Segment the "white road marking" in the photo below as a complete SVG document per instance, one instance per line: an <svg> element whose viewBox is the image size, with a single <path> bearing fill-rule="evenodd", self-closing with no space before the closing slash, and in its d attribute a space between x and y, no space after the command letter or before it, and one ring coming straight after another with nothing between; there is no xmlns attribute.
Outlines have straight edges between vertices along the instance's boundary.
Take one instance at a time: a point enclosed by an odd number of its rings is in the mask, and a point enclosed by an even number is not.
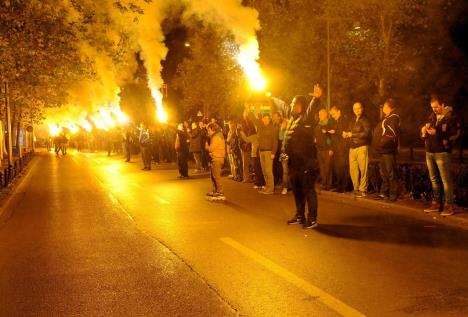
<svg viewBox="0 0 468 317"><path fill-rule="evenodd" d="M343 316L348 317L365 317L365 315L334 297L321 289L284 268L247 247L228 237L223 237L219 239L224 243L233 248L245 256L277 275L281 277L298 288L301 289L331 309Z"/></svg>

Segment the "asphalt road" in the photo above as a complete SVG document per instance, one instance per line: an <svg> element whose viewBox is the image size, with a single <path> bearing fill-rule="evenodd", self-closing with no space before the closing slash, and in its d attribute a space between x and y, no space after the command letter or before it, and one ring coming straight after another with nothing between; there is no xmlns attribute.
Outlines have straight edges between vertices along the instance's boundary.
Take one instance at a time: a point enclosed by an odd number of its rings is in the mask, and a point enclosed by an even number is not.
<svg viewBox="0 0 468 317"><path fill-rule="evenodd" d="M138 163L125 163L118 157L108 158L102 154L73 154L60 158L44 153L36 158L19 192L21 200L12 210L11 216L0 228L0 316L228 316L232 315L253 316L468 316L468 231L435 223L425 218L396 213L389 209L370 209L355 201L348 203L321 196L319 203L319 227L313 231L286 225L286 220L294 214L292 194L271 196L258 194L251 186L224 179L227 203L209 203L203 196L212 188L207 175L179 181L173 165L162 165L149 172L142 172Z"/></svg>

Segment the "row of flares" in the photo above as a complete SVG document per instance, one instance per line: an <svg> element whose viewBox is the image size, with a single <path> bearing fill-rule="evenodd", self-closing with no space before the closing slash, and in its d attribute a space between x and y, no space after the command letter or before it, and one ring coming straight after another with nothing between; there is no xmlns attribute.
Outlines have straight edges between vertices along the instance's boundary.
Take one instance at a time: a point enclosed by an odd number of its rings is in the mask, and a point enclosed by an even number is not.
<svg viewBox="0 0 468 317"><path fill-rule="evenodd" d="M75 134L82 130L90 132L95 128L102 130L107 131L118 126L123 126L129 122L129 117L125 114L117 107L113 108L102 108L92 115L86 115L81 119L74 121L68 120L59 124L49 124L49 132L51 136L57 136L66 129L72 134ZM258 44L257 40L255 39L240 47L240 51L237 57L237 61L242 68L252 90L259 92L264 91L267 86L267 81L257 60ZM159 122L163 123L167 123L168 119L168 115L163 105L163 96L160 90L155 87L150 87L151 93L155 103L156 116Z"/></svg>
<svg viewBox="0 0 468 317"><path fill-rule="evenodd" d="M60 135L63 131L65 133L69 132L73 135L81 131L91 132L95 128L99 130L108 131L114 128L123 126L129 123L129 117L118 108L102 108L94 114L85 116L85 117L74 122L67 120L66 122L49 124L49 134L53 137Z"/></svg>

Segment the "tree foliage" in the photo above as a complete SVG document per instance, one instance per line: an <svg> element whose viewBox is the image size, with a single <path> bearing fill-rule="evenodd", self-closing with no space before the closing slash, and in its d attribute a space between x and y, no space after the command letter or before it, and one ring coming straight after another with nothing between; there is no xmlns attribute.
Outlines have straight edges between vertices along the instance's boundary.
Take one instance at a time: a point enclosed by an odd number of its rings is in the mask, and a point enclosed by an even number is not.
<svg viewBox="0 0 468 317"><path fill-rule="evenodd" d="M242 72L235 60L237 49L231 38L222 38L212 27L201 27L196 30L191 29L190 40L190 54L179 64L176 75L171 84L181 93L184 113L195 116L199 110L206 116L218 116L227 117L232 113L238 111L242 106L244 92L246 91L243 80Z"/></svg>

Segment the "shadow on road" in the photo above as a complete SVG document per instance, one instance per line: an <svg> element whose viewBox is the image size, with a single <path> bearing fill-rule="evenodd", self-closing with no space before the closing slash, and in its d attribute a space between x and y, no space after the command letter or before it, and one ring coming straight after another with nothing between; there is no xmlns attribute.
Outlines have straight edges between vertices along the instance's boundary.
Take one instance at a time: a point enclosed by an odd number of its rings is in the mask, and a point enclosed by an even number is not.
<svg viewBox="0 0 468 317"><path fill-rule="evenodd" d="M411 220L406 217L396 215L386 216L385 215L379 216L374 215L372 216L361 216L348 218L350 224L320 224L316 230L323 234L340 238L405 245L412 245L435 248L438 247L468 250L468 231L464 230L436 224L422 220Z"/></svg>

